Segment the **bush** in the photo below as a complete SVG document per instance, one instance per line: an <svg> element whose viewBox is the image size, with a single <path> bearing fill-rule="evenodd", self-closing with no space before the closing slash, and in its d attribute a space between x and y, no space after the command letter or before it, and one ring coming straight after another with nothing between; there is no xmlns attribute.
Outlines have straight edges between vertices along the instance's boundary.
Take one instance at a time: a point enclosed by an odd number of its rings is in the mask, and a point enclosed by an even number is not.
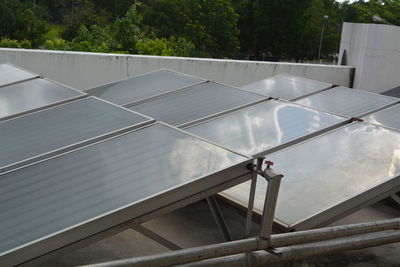
<svg viewBox="0 0 400 267"><path fill-rule="evenodd" d="M28 49L32 48L32 45L30 41L28 40L24 40L20 41L16 40L12 40L7 38L2 38L0 41L0 47L13 48L23 48Z"/></svg>

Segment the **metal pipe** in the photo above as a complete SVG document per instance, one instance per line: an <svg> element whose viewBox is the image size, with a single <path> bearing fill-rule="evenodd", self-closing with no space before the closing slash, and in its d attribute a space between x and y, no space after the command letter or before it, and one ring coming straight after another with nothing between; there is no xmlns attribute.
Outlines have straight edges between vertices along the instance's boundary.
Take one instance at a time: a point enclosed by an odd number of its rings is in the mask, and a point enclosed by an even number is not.
<svg viewBox="0 0 400 267"><path fill-rule="evenodd" d="M267 179L268 183L267 191L263 209L262 221L261 222L260 237L269 239L271 235L275 212L278 195L281 181L283 175L275 173L273 170L268 167L264 171L264 177Z"/></svg>
<svg viewBox="0 0 400 267"><path fill-rule="evenodd" d="M252 176L250 189L248 205L247 210L247 214L245 228L245 237L247 238L251 236L251 230L253 214L254 201L257 181L258 173L261 169L264 158L265 157L258 157L257 160L256 169L252 171Z"/></svg>
<svg viewBox="0 0 400 267"><path fill-rule="evenodd" d="M269 247L270 243L282 245L291 243L293 244L300 241L309 242L313 240L319 240L323 238L335 238L363 233L370 233L385 230L396 229L400 229L400 218L381 221L340 226L297 232L282 234L271 235L271 239L267 241L259 238L252 238L224 243L186 249L159 254L129 259L91 265L89 265L94 267L117 266L160 266L175 265L225 256L265 249ZM229 261L229 257L223 260ZM309 235L310 239L305 238Z"/></svg>
<svg viewBox="0 0 400 267"><path fill-rule="evenodd" d="M396 230L394 231L380 232L326 241L294 246L285 247L279 250L274 250L279 254L274 254L264 251L258 251L233 255L225 257L211 259L189 264L181 265L181 267L188 267L201 266L212 267L227 266L231 267L252 266L263 266L269 264L286 262L295 260L299 260L314 256L322 255L340 251L360 249L370 247L386 244L398 242L400 241L400 231Z"/></svg>
<svg viewBox="0 0 400 267"><path fill-rule="evenodd" d="M204 260L205 259L213 258L257 250L267 247L266 241L264 241L258 238L250 238L252 239L247 239L211 245L199 247L191 248L154 255L140 257L96 264L86 266L99 267L128 266L169 266Z"/></svg>
<svg viewBox="0 0 400 267"><path fill-rule="evenodd" d="M307 243L324 240L332 238L336 238L360 234L364 234L369 233L394 229L400 229L400 218L396 218L392 219L378 221L362 223L353 224L340 226L336 226L317 229L307 230L298 232L284 233L271 236L271 243L272 247L279 247L288 245L292 245L304 243Z"/></svg>

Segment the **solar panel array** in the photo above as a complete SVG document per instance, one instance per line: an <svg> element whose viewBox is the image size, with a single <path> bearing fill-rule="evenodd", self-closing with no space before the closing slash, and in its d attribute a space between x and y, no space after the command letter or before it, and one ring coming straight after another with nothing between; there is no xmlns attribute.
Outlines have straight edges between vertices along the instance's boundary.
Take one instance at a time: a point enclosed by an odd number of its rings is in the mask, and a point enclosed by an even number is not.
<svg viewBox="0 0 400 267"><path fill-rule="evenodd" d="M382 110L376 112L367 116L363 117L363 119L367 122L395 129L400 130L400 104L395 105Z"/></svg>
<svg viewBox="0 0 400 267"><path fill-rule="evenodd" d="M296 103L317 109L351 117L361 117L389 106L399 101L399 99L392 97L343 87L336 87L298 100L294 102Z"/></svg>
<svg viewBox="0 0 400 267"><path fill-rule="evenodd" d="M206 119L217 114L225 113L244 106L249 105L268 99L260 95L245 91L229 86L213 82L208 82L181 90L165 95L153 100L130 107L130 109L152 117L158 120L172 125L181 127L197 121Z"/></svg>
<svg viewBox="0 0 400 267"><path fill-rule="evenodd" d="M398 128L398 99L346 88L331 88L330 84L282 74L254 84L245 90L166 70L162 70L90 89L84 93L46 79L21 75L6 75L10 65L0 66L0 135L3 141L0 146L0 265L5 266L23 263L130 220L195 196L205 197L212 188L227 189L220 195L246 208L249 189L249 182L236 185L250 178L246 165L259 155L266 155L284 175L276 212L276 222L283 230L304 229L327 224L363 206L400 190L400 147L400 132L389 128ZM261 214L266 190L266 179L258 177L255 211ZM363 118L368 122L355 122L351 117L370 115ZM12 66L16 72L31 73ZM276 100L269 97L280 97L288 100Z"/></svg>
<svg viewBox="0 0 400 267"><path fill-rule="evenodd" d="M292 101L327 89L331 88L332 84L327 83L296 76L287 74L279 74L269 78L250 83L242 86L243 89L267 96L275 97L283 99Z"/></svg>
<svg viewBox="0 0 400 267"><path fill-rule="evenodd" d="M39 75L22 69L12 65L8 64L0 64L0 87L2 86L9 85L14 83L23 81L39 77Z"/></svg>
<svg viewBox="0 0 400 267"><path fill-rule="evenodd" d="M0 87L0 121L14 117L31 111L38 110L81 98L86 96L86 94L79 91L46 79L37 78L26 81L23 81L6 86Z"/></svg>
<svg viewBox="0 0 400 267"><path fill-rule="evenodd" d="M34 78L28 80L22 79L0 88L0 96L2 121L0 125L0 192L0 266L10 266L26 262L142 215L157 211L161 208L182 201L193 202L201 196L206 197L208 191L216 186L222 190L250 178L250 173L246 167L251 159L208 142L165 124L156 122L151 118L109 102L46 79ZM175 86L182 86L182 76L185 83L203 81L186 75L171 72L176 79ZM172 85L159 83L158 92L170 90Z"/></svg>
<svg viewBox="0 0 400 267"><path fill-rule="evenodd" d="M90 95L96 96L116 104L121 105L128 106L141 101L183 88L206 82L206 80L180 73L168 70L160 70L157 71L138 76L132 78L110 83L86 90L86 92Z"/></svg>

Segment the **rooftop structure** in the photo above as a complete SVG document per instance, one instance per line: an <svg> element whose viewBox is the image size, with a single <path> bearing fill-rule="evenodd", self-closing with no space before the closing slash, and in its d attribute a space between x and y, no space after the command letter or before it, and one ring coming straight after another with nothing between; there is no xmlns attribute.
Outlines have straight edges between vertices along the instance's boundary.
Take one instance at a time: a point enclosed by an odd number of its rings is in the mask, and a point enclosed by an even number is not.
<svg viewBox="0 0 400 267"><path fill-rule="evenodd" d="M396 107L399 99L342 87L331 88L331 84L285 75L274 77L269 80L289 80L284 87L266 83L261 91L244 89L163 69L96 87L82 92L43 78L21 79L0 87L0 95L10 107L0 123L0 131L5 134L0 156L0 214L5 217L0 223L0 265L40 264L55 256L132 227L170 248L179 250L166 255L170 265L190 263L196 259L210 258L206 251L213 250L219 258L212 260L216 264L234 257L240 263L242 253L273 249L281 258L266 252L255 254L266 263L292 259L293 253L304 240L311 246L327 246L326 253L336 249L356 248L400 241L398 219L361 225L316 230L386 197L395 195L400 188L398 147L400 134L394 127L365 118ZM246 237L255 232L257 237L234 241L188 251L145 228L143 223L202 200L206 199L214 218L225 241ZM230 233L214 195L244 212L244 235ZM161 264L167 258L156 255L133 260L140 264ZM253 211L260 224L258 232L252 223ZM272 234L273 230L298 232L282 235ZM331 239L342 238L336 248L330 245ZM306 247L298 253L309 253Z"/></svg>

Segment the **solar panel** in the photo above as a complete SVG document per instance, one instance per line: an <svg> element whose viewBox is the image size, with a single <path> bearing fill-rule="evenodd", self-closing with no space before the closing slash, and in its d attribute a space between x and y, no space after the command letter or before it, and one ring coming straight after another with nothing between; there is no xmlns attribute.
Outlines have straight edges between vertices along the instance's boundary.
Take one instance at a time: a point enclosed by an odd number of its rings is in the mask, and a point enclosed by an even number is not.
<svg viewBox="0 0 400 267"><path fill-rule="evenodd" d="M103 101L93 97L89 97L73 102L58 106L5 121L0 123L0 134L2 142L0 142L0 173L10 169L18 167L68 150L94 142L120 132L131 130L149 123L153 121L152 119Z"/></svg>
<svg viewBox="0 0 400 267"><path fill-rule="evenodd" d="M245 176L249 179L250 174L246 167L250 159L208 143L179 130L158 123L148 127L41 162L7 173L0 175L0 259L0 266L14 265L37 257L142 215L156 210L229 181Z"/></svg>
<svg viewBox="0 0 400 267"><path fill-rule="evenodd" d="M282 148L281 145L288 145L306 138L311 138L313 133L315 134L320 133L322 129L326 131L334 127L338 127L349 120L345 118L282 101L271 100L229 114L185 129L189 132L243 154L252 156L259 155L264 155L271 150Z"/></svg>
<svg viewBox="0 0 400 267"><path fill-rule="evenodd" d="M0 64L0 86L3 86L26 80L31 79L38 77L39 77L39 75L22 69L12 65L8 64Z"/></svg>
<svg viewBox="0 0 400 267"><path fill-rule="evenodd" d="M40 109L75 99L84 97L86 94L79 91L54 82L46 79L42 79L38 78L15 84L3 87L0 87L0 120L6 119L32 111Z"/></svg>
<svg viewBox="0 0 400 267"><path fill-rule="evenodd" d="M287 74L279 74L269 78L261 80L242 86L242 88L247 90L267 96L276 97L288 100L294 100L332 87L332 84L327 83L300 77Z"/></svg>
<svg viewBox="0 0 400 267"><path fill-rule="evenodd" d="M176 126L183 126L195 121L217 114L230 111L230 110L255 103L266 99L265 97L232 87L213 82L198 85L171 93L160 97L151 101L142 103L129 108L140 113L145 114L158 120Z"/></svg>
<svg viewBox="0 0 400 267"><path fill-rule="evenodd" d="M362 119L370 123L381 125L387 127L396 129L400 130L400 104L398 104L379 111L368 116L363 117Z"/></svg>
<svg viewBox="0 0 400 267"><path fill-rule="evenodd" d="M360 117L386 107L392 104L400 101L399 99L369 92L358 90L342 87L337 87L306 97L294 102L296 103L322 110L346 116L355 117Z"/></svg>
<svg viewBox="0 0 400 267"><path fill-rule="evenodd" d="M178 89L189 86L205 82L207 80L168 70L161 70L149 73L128 79L115 82L84 91L87 93L120 105L126 105L137 102L140 102L146 99Z"/></svg>
<svg viewBox="0 0 400 267"><path fill-rule="evenodd" d="M400 190L400 133L381 127L365 123L354 123L307 141L269 155L267 159L275 163L274 168L284 173L277 203L275 218L276 223L286 230L300 230L328 224L363 207L386 197ZM242 205L247 204L247 195L249 191L249 182L224 191L225 196ZM258 177L255 204L255 211L261 214L266 192L266 182L264 178Z"/></svg>

